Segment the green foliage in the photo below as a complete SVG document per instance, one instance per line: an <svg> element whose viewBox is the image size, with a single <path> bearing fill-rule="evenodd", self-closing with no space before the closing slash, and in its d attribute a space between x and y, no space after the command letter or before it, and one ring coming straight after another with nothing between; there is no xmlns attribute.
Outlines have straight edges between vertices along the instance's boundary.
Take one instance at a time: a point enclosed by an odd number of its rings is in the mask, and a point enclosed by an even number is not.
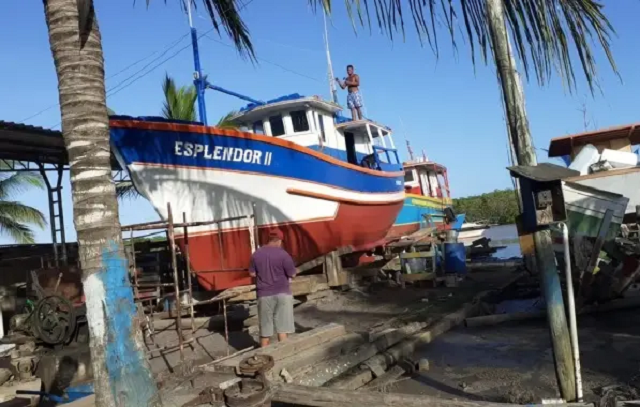
<svg viewBox="0 0 640 407"><path fill-rule="evenodd" d="M40 175L30 172L20 172L14 173L2 172L0 175L0 234L10 236L16 243L34 243L35 240L33 234L32 225L43 229L46 224L44 216L40 211L14 200L14 198L30 188L42 188L44 183ZM0 170L3 166L4 165L0 165Z"/></svg>
<svg viewBox="0 0 640 407"><path fill-rule="evenodd" d="M196 121L196 114L195 103L197 99L197 92L194 85L177 87L175 81L170 77L167 74L163 83L163 92L165 96L165 99L162 113L164 118L168 119L190 121Z"/></svg>
<svg viewBox="0 0 640 407"><path fill-rule="evenodd" d="M221 117L216 125L216 127L224 129L236 130L237 129L237 125L231 120L237 113L236 111L232 111L228 113L225 116Z"/></svg>
<svg viewBox="0 0 640 407"><path fill-rule="evenodd" d="M515 222L515 218L519 214L518 199L516 192L511 189L505 189L479 195L456 199L453 200L453 205L456 213L465 213L467 222L487 222L491 224L511 224Z"/></svg>

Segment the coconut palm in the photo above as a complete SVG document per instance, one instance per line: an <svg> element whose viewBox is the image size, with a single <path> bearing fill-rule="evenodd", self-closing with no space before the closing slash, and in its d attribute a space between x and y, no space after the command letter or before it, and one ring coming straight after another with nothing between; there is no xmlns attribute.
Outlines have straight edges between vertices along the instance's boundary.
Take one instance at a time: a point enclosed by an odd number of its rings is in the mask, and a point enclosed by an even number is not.
<svg viewBox="0 0 640 407"><path fill-rule="evenodd" d="M18 243L34 243L33 226L43 228L46 224L44 216L39 210L25 205L15 200L16 196L30 188L43 188L44 184L42 178L34 173L28 172L7 173L3 172L0 175L0 235L6 235ZM0 169L3 165L0 162Z"/></svg>
<svg viewBox="0 0 640 407"><path fill-rule="evenodd" d="M163 103L162 116L167 119L191 121L196 121L196 114L195 103L197 99L197 93L194 85L178 87L173 79L166 74L162 87L165 99ZM133 199L140 196L131 180L119 182L116 186L116 193L118 198L125 199ZM238 112L232 111L221 117L215 126L221 128L234 130L238 128L231 120Z"/></svg>
<svg viewBox="0 0 640 407"><path fill-rule="evenodd" d="M50 43L59 83L59 95L63 133L70 163L75 228L77 232L92 349L92 359L97 406L143 406L158 402L158 394L145 357L135 315L132 294L128 284L127 267L123 249L114 183L111 178L109 138L102 45L93 0L43 0ZM609 37L613 31L598 0L494 0L504 6L502 30L508 26L527 78L532 70L540 83L546 83L553 66L571 87L575 84L573 52L579 57L581 67L590 87L594 86L596 66L590 40L598 41L614 67L609 45ZM411 15L419 37L429 43L438 55L436 20L441 20L455 44L459 16L473 53L478 46L485 59L490 45L497 45L490 40L488 19L484 0L433 0L427 1L405 0L343 0L354 19L365 25L370 25L370 8L374 10L379 29L390 35L399 32L405 34L404 16ZM201 0L217 30L223 29L241 51L253 59L254 51L248 30L239 14L241 0ZM330 13L333 2L329 0L306 0ZM498 40L507 41L506 35Z"/></svg>
<svg viewBox="0 0 640 407"><path fill-rule="evenodd" d="M191 121L196 121L196 114L195 103L197 99L197 92L194 85L178 87L176 85L174 79L166 75L163 84L163 91L165 99L162 112L164 118L169 119Z"/></svg>

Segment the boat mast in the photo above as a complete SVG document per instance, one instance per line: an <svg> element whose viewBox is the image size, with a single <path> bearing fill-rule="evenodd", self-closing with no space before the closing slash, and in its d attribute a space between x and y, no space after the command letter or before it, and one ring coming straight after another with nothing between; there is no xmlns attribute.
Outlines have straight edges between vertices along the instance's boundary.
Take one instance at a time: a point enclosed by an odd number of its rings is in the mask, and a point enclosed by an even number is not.
<svg viewBox="0 0 640 407"><path fill-rule="evenodd" d="M323 7L324 36L324 40L325 44L326 54L328 69L328 77L330 90L332 97L334 103L338 104L337 89L336 91L335 82L330 53L329 46L328 31L327 26L326 11Z"/></svg>
<svg viewBox="0 0 640 407"><path fill-rule="evenodd" d="M194 62L194 83L197 93L197 97L199 117L200 121L205 125L207 125L207 121L205 99L205 92L206 86L205 79L202 74L199 55L198 44L198 40L196 28L193 25L191 9L191 2L194 0L185 0L188 14L192 45Z"/></svg>

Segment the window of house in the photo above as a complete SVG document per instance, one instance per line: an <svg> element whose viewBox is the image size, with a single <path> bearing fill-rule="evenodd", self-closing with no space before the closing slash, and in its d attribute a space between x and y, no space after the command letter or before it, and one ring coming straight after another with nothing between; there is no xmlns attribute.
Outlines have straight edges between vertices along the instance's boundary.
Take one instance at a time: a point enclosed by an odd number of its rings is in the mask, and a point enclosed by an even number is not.
<svg viewBox="0 0 640 407"><path fill-rule="evenodd" d="M302 132L309 131L310 127L307 118L306 111L302 110L295 111L289 112L292 120L294 132Z"/></svg>
<svg viewBox="0 0 640 407"><path fill-rule="evenodd" d="M283 119L281 114L279 114L269 117L269 119L272 136L281 136L285 134Z"/></svg>
<svg viewBox="0 0 640 407"><path fill-rule="evenodd" d="M413 182L414 180L413 170L409 170L405 172L405 174L404 178L405 182Z"/></svg>
<svg viewBox="0 0 640 407"><path fill-rule="evenodd" d="M263 123L260 119L259 121L254 122L252 126L252 129L255 134L260 134L264 135L265 134L264 130Z"/></svg>

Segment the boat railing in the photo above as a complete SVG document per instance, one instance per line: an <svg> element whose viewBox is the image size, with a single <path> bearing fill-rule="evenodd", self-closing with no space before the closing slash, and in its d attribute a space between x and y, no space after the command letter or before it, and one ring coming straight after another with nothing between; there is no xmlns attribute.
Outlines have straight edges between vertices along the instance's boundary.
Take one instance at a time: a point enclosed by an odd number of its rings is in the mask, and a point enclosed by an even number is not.
<svg viewBox="0 0 640 407"><path fill-rule="evenodd" d="M374 145L373 144L374 157L376 164L381 170L386 171L392 171L397 170L399 165L401 165L397 151L395 148L390 148ZM385 161L381 160L381 156L387 159Z"/></svg>

